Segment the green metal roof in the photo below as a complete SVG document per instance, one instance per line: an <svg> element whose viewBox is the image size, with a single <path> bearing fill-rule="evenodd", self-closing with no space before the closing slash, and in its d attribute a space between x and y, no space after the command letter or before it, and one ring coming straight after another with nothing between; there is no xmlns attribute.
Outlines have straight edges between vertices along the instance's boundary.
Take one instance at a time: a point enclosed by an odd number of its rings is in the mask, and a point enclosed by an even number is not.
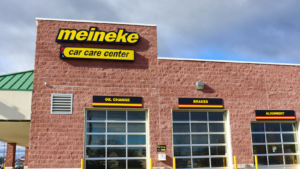
<svg viewBox="0 0 300 169"><path fill-rule="evenodd" d="M32 91L33 82L34 70L31 70L27 71L19 72L8 74L0 75L0 90L13 90L28 91Z"/></svg>

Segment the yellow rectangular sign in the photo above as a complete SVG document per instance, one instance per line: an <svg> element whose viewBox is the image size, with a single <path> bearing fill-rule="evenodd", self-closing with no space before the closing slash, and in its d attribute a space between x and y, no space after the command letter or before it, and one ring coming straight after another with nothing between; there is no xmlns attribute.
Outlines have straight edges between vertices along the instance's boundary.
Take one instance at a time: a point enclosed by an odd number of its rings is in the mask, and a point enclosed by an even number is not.
<svg viewBox="0 0 300 169"><path fill-rule="evenodd" d="M61 47L60 54L60 58L62 59L66 59L70 58L75 59L96 59L115 60L134 61L134 50L120 49L113 49L93 48L73 47Z"/></svg>

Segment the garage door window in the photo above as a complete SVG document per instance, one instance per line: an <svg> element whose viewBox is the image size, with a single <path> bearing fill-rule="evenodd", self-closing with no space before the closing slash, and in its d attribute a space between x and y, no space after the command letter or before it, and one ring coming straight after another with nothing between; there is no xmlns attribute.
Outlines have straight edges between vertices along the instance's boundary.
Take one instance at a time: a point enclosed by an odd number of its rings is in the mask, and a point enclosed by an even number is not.
<svg viewBox="0 0 300 169"><path fill-rule="evenodd" d="M252 141L253 155L258 155L258 165L287 165L298 164L299 159L298 152L298 146L296 128L296 123L251 123Z"/></svg>
<svg viewBox="0 0 300 169"><path fill-rule="evenodd" d="M173 148L174 156L176 159L176 168L204 168L227 167L227 147L225 121L225 112L207 112L173 111Z"/></svg>
<svg viewBox="0 0 300 169"><path fill-rule="evenodd" d="M86 169L110 169L121 168L128 169L132 168L139 169L146 169L146 147L147 143L146 134L146 111L108 111L88 110L86 114L86 132L85 149Z"/></svg>

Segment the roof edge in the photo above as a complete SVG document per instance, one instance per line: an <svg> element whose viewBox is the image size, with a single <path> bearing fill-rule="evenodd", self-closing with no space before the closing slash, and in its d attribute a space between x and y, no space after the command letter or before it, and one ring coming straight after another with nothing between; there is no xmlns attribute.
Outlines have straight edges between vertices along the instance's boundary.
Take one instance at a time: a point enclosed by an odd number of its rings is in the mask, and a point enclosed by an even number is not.
<svg viewBox="0 0 300 169"><path fill-rule="evenodd" d="M0 91L26 91L31 92L34 90L32 89L0 89Z"/></svg>
<svg viewBox="0 0 300 169"><path fill-rule="evenodd" d="M300 64L296 64L282 63L276 63L260 62L255 62L239 61L223 60L214 60L198 59L194 59L180 58L176 58L162 57L158 57L158 59L165 60L174 60L191 61L197 61L214 62L221 62L232 63L236 63L253 64L258 64L275 65L292 66L300 66Z"/></svg>
<svg viewBox="0 0 300 169"><path fill-rule="evenodd" d="M18 72L13 73L5 74L0 75L0 77L3 76L12 75L22 73L29 72L33 71L34 73L34 69L30 70Z"/></svg>
<svg viewBox="0 0 300 169"><path fill-rule="evenodd" d="M84 22L99 23L115 24L133 25L146 26L155 26L155 27L158 25L152 24L146 24L134 23L130 23L116 22L112 22L100 21L84 20L78 20L66 19L62 19L46 18L37 18L39 17L35 18L36 22L36 26L38 26L38 20L44 20L59 21L64 21L79 22Z"/></svg>

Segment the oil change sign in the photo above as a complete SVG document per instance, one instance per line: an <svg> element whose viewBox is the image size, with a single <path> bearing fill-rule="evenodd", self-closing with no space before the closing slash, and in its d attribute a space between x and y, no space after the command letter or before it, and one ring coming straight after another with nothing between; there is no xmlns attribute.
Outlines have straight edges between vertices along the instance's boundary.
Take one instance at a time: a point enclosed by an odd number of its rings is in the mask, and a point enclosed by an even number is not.
<svg viewBox="0 0 300 169"><path fill-rule="evenodd" d="M61 47L60 50L60 58L63 59L96 59L115 60L134 61L134 50L120 49L113 49L93 48L73 47Z"/></svg>
<svg viewBox="0 0 300 169"><path fill-rule="evenodd" d="M132 97L114 96L93 96L93 107L129 107L136 108L141 107L143 106L142 101L142 97Z"/></svg>

